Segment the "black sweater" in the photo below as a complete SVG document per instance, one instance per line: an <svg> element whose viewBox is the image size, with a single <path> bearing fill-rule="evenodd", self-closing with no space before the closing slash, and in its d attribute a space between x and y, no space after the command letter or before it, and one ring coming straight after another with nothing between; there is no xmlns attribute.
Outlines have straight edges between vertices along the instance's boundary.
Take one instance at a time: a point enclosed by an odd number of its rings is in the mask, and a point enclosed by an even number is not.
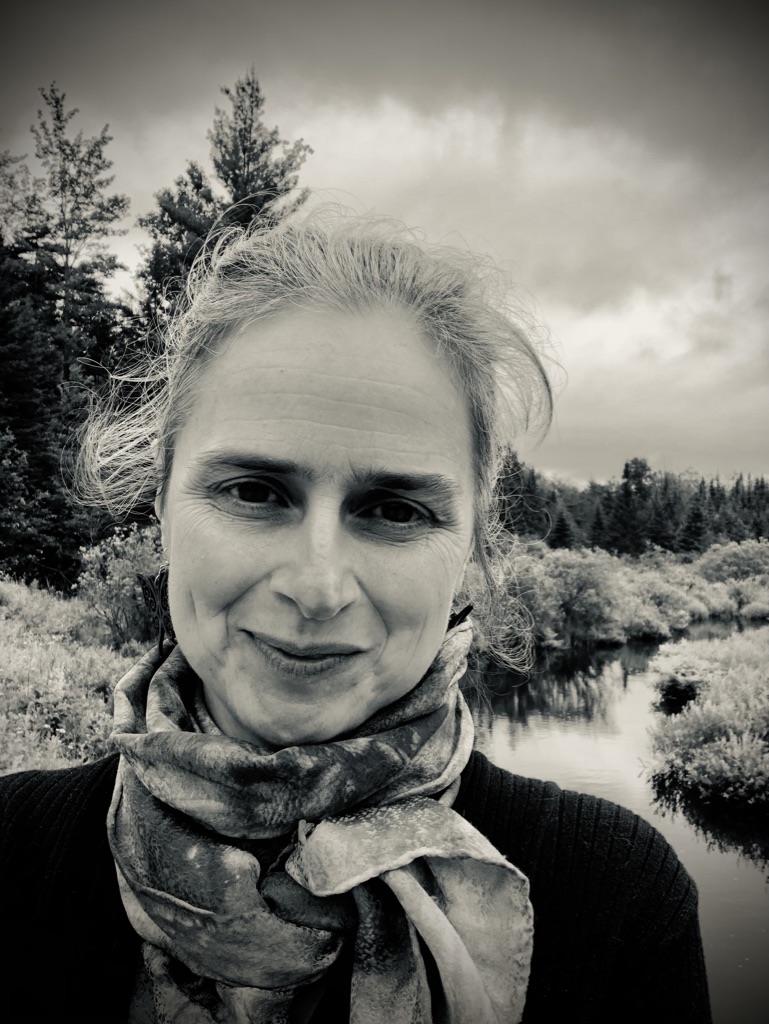
<svg viewBox="0 0 769 1024"><path fill-rule="evenodd" d="M699 930L695 886L664 838L644 820L607 801L562 790L554 784L514 776L496 767L476 751L465 771L455 807L530 879L535 921L533 961L523 1024L695 1024L711 1021ZM28 771L0 779L0 925L4 940L1 1016L7 1022L125 1022L141 945L122 908L104 824L115 780L116 754L90 765L52 772ZM338 1009L329 1024L342 1024Z"/></svg>

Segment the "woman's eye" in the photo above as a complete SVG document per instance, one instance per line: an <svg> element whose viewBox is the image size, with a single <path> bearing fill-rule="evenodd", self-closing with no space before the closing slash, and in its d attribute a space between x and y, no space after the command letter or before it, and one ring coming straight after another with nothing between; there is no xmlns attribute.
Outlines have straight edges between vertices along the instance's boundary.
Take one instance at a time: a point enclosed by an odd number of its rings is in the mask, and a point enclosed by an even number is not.
<svg viewBox="0 0 769 1024"><path fill-rule="evenodd" d="M400 525L416 525L428 522L428 515L415 506L405 501L393 499L383 501L371 506L368 511L370 517L377 520Z"/></svg>
<svg viewBox="0 0 769 1024"><path fill-rule="evenodd" d="M276 504L280 502L280 497L274 487L265 482L253 480L244 480L229 485L222 490L242 503L255 505L264 504Z"/></svg>
<svg viewBox="0 0 769 1024"><path fill-rule="evenodd" d="M405 523L414 521L419 516L417 511L414 507L402 502L394 501L383 502L379 507L380 517L389 521L400 523Z"/></svg>

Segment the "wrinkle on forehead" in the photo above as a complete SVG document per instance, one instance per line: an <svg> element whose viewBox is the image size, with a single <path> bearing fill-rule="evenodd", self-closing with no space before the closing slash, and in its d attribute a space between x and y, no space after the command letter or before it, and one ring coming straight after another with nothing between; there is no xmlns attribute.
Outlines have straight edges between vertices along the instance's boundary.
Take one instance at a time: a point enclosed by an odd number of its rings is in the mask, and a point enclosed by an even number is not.
<svg viewBox="0 0 769 1024"><path fill-rule="evenodd" d="M409 318L399 313L336 317L303 313L283 316L241 331L207 368L191 418L201 426L229 432L233 440L255 437L278 443L289 435L312 446L314 431L322 429L324 442L355 450L375 449L387 463L394 457L424 455L450 461L472 459L471 432L466 398L452 379L447 367Z"/></svg>

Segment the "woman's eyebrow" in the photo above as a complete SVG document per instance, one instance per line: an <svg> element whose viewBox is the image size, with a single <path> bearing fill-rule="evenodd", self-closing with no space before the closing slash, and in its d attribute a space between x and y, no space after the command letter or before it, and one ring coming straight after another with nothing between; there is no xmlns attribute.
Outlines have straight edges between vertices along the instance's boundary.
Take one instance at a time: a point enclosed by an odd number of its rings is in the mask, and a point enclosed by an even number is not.
<svg viewBox="0 0 769 1024"><path fill-rule="evenodd" d="M232 448L211 450L195 456L192 460L193 465L200 471L215 470L225 466L235 467L253 472L267 473L278 475L313 475L295 461L287 459L279 459L257 453Z"/></svg>
<svg viewBox="0 0 769 1024"><path fill-rule="evenodd" d="M448 501L456 500L461 497L461 490L457 483L449 477L434 473L395 472L371 467L365 469L353 468L351 476L356 489L377 489L407 492L428 492ZM301 477L313 481L319 476L313 467L303 465L294 460L273 457L241 449L225 448L201 453L192 460L198 470L203 472L230 466L252 472Z"/></svg>
<svg viewBox="0 0 769 1024"><path fill-rule="evenodd" d="M369 489L378 489L408 492L428 492L445 500L456 500L462 495L457 483L449 477L432 473L407 473L383 471L371 468L366 470L353 470L353 478L357 487Z"/></svg>

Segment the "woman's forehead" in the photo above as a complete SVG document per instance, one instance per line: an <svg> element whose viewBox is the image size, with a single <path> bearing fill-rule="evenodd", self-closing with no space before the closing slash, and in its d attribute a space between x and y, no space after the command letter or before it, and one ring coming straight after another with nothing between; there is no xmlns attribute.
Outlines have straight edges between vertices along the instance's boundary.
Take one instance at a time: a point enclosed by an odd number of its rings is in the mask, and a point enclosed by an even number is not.
<svg viewBox="0 0 769 1024"><path fill-rule="evenodd" d="M335 458L339 463L349 459L353 472L365 472L368 465L396 472L446 472L455 466L462 475L473 459L468 403L429 341L423 337L411 319L397 311L360 314L289 314L242 329L206 368L200 380L191 413L178 440L191 458L204 450L231 449L279 458L297 457L307 465Z"/></svg>

